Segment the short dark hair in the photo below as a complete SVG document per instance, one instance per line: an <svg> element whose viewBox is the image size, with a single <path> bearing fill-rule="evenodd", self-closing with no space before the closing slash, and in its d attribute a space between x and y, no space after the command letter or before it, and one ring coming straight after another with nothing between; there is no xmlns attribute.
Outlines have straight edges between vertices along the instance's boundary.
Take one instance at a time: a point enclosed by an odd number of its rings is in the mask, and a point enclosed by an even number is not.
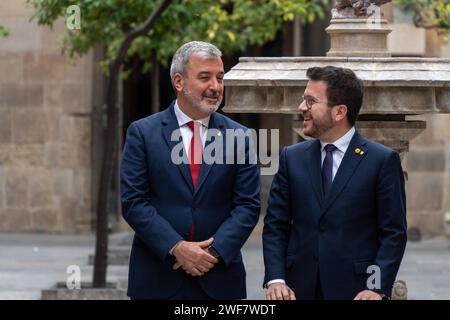
<svg viewBox="0 0 450 320"><path fill-rule="evenodd" d="M308 69L306 74L309 79L313 81L324 81L327 85L327 89L326 93L329 107L342 104L347 106L347 116L349 123L353 126L357 119L363 100L363 83L355 74L351 69L329 66L325 67L313 67Z"/></svg>

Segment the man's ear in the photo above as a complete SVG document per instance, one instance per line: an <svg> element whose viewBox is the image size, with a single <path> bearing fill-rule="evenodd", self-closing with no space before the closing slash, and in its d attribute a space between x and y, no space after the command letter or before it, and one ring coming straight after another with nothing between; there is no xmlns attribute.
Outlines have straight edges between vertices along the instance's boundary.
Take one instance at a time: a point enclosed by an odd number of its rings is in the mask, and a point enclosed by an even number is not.
<svg viewBox="0 0 450 320"><path fill-rule="evenodd" d="M346 105L337 105L335 109L336 111L335 117L335 121L338 122L346 119L347 115L347 110L348 110Z"/></svg>
<svg viewBox="0 0 450 320"><path fill-rule="evenodd" d="M172 84L173 86L176 91L176 92L180 92L183 90L184 84L183 78L181 74L179 73L175 73L174 77L173 75Z"/></svg>

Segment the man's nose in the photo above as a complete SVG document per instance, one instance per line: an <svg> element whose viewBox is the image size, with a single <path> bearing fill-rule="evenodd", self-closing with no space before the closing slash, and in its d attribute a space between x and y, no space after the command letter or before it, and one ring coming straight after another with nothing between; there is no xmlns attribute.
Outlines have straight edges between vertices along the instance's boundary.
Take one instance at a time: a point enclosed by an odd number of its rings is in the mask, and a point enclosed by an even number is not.
<svg viewBox="0 0 450 320"><path fill-rule="evenodd" d="M306 105L306 100L301 100L303 101L299 104L298 109L301 112L306 112L308 109Z"/></svg>
<svg viewBox="0 0 450 320"><path fill-rule="evenodd" d="M211 82L210 83L210 90L212 90L216 92L222 92L223 88L223 83L217 79L213 78Z"/></svg>

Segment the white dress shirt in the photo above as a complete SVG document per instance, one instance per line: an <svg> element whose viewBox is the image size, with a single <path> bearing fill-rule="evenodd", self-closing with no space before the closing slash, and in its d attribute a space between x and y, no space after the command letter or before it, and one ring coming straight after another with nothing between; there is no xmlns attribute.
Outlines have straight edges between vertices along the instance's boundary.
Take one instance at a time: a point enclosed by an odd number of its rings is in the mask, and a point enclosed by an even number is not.
<svg viewBox="0 0 450 320"><path fill-rule="evenodd" d="M346 134L332 143L337 149L332 153L333 158L332 179L333 181L344 156L344 155L347 150L351 140L355 132L355 128L353 126ZM326 145L331 144L320 141L321 145L321 163L322 165L326 155L326 151L324 149Z"/></svg>
<svg viewBox="0 0 450 320"><path fill-rule="evenodd" d="M348 132L332 143L337 149L332 153L333 158L332 179L333 181L336 174L344 156L355 133L355 129L353 126ZM320 141L321 145L321 163L322 165L326 155L324 148L328 143ZM275 283L285 283L285 279L273 279L275 280L268 281L266 286Z"/></svg>
<svg viewBox="0 0 450 320"><path fill-rule="evenodd" d="M202 119L196 120L192 119L184 113L179 107L177 101L175 101L174 108L175 115L177 119L180 129L184 145L186 152L189 152L190 143L192 138L193 134L192 130L188 127L187 122L194 121L202 125L198 128L200 128L200 135L202 142L204 148L207 135L207 131L209 123L210 116Z"/></svg>
<svg viewBox="0 0 450 320"><path fill-rule="evenodd" d="M203 149L206 141L208 125L209 125L210 116L202 119L197 120L193 120L182 111L179 107L177 101L175 101L174 108L175 115L179 126L183 142L184 147L186 151L186 155L188 155L190 144L193 134L192 130L188 127L187 122L194 121L200 124L200 136L202 141ZM182 241L179 241L170 250L169 252L172 256L174 248Z"/></svg>

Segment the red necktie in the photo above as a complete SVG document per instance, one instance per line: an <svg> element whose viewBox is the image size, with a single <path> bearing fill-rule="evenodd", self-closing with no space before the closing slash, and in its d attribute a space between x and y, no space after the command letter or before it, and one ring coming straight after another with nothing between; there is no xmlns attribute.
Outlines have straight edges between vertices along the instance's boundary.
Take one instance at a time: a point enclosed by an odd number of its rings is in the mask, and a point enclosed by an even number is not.
<svg viewBox="0 0 450 320"><path fill-rule="evenodd" d="M187 123L189 128L193 131L193 135L190 142L189 153L189 160L191 176L193 183L195 189L196 185L200 171L202 160L202 154L203 148L199 130L199 123L192 121ZM189 237L188 236L189 241L194 241L194 234L195 224L193 220L190 228Z"/></svg>
<svg viewBox="0 0 450 320"><path fill-rule="evenodd" d="M191 121L187 123L189 128L193 131L193 135L190 142L189 157L190 171L194 187L195 189L199 174L202 162L202 153L203 149L202 142L200 135L200 128L198 122Z"/></svg>

